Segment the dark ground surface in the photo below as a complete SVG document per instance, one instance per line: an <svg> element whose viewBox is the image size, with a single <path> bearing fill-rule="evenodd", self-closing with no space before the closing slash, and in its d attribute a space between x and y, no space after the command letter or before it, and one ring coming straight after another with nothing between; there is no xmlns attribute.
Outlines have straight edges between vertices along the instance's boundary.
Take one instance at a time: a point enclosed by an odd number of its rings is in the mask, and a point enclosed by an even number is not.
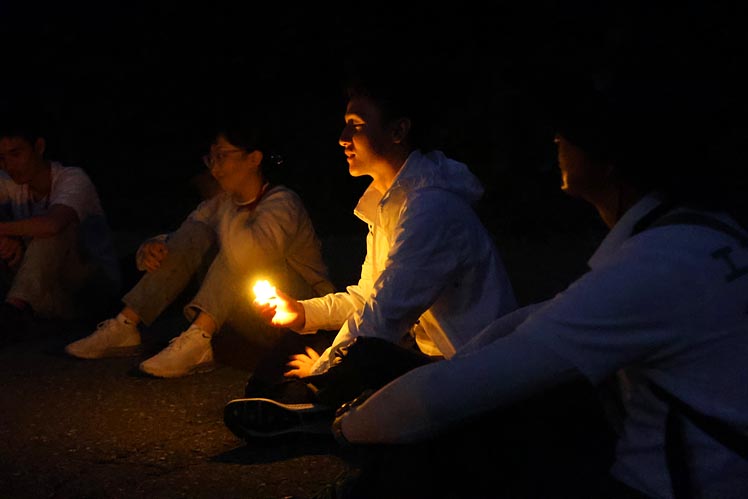
<svg viewBox="0 0 748 499"><path fill-rule="evenodd" d="M143 335L147 350L139 357L85 361L66 357L62 348L70 341L89 333L96 324L44 324L35 334L0 351L0 499L112 499L117 498L264 499L288 496L309 497L347 467L333 442L324 438L245 445L223 425L223 408L228 400L241 396L256 353L246 339L225 335L216 342L216 355L223 365L214 372L169 380L149 378L138 373L137 363L160 350L185 324L177 311L165 316ZM501 247L523 300L554 293L577 274L597 240L596 233L508 241ZM356 277L363 252L359 235L325 238L326 257L337 271L332 273L339 282Z"/></svg>

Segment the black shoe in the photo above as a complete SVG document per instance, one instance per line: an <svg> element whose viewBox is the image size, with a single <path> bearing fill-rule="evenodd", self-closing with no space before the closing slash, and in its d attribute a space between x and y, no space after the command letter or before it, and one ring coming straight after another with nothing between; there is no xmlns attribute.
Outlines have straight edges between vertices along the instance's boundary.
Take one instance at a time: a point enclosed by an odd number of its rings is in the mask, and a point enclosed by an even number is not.
<svg viewBox="0 0 748 499"><path fill-rule="evenodd" d="M33 314L29 307L23 309L12 305L4 301L0 306L0 347L15 343L26 335L32 324Z"/></svg>
<svg viewBox="0 0 748 499"><path fill-rule="evenodd" d="M334 409L314 403L286 404L264 398L241 398L229 401L224 409L224 422L228 429L238 437L245 440L250 440L254 438L270 438L288 434L301 433L324 435L332 435L331 426L334 416Z"/></svg>

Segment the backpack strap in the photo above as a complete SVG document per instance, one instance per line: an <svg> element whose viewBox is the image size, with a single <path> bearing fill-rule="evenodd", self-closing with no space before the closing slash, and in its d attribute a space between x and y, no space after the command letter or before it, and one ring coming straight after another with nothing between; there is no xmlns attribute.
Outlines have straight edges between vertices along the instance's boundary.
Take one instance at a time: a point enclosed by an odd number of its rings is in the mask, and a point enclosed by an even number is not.
<svg viewBox="0 0 748 499"><path fill-rule="evenodd" d="M692 487L689 482L690 475L686 461L688 453L683 437L684 427L684 420L688 420L712 438L744 459L748 461L748 431L733 427L721 420L702 413L653 382L649 386L653 394L668 405L668 409L665 424L665 436L664 440L665 454L671 484L675 499L693 499Z"/></svg>
<svg viewBox="0 0 748 499"><path fill-rule="evenodd" d="M678 205L671 202L663 202L648 213L637 222L632 231L632 236L644 230L669 225L694 225L706 227L728 234L738 241L744 247L748 247L748 233L744 230L742 231L710 215L698 212L681 212L669 213Z"/></svg>
<svg viewBox="0 0 748 499"><path fill-rule="evenodd" d="M731 236L743 248L748 248L748 233L743 226L737 228L711 215L698 212L672 212L673 204L663 203L652 210L639 221L634 227L632 235L648 229L671 225L689 225L706 227ZM714 250L710 255L715 259L723 261L728 267L729 272L724 278L729 282L748 274L748 266L738 266L730 256L734 249L729 246L724 246Z"/></svg>
<svg viewBox="0 0 748 499"><path fill-rule="evenodd" d="M722 421L714 417L702 413L656 384L652 383L650 387L653 393L660 399L666 402L673 409L677 410L708 435L746 460L748 460L748 430L742 430L729 425Z"/></svg>
<svg viewBox="0 0 748 499"><path fill-rule="evenodd" d="M705 415L655 384L651 384L651 388L654 394L667 403L673 409L677 410L717 441L748 461L748 431L736 429L713 417ZM728 234L738 241L744 247L748 247L748 234L712 216L696 212L683 212L669 213L675 205L668 203L663 203L646 215L635 228L634 233L649 229L670 225L695 225L707 227Z"/></svg>
<svg viewBox="0 0 748 499"><path fill-rule="evenodd" d="M653 222L648 228L653 228L670 225L695 225L707 227L727 234L731 236L735 239L744 247L748 247L748 234L712 216L696 212L678 212L663 216Z"/></svg>
<svg viewBox="0 0 748 499"><path fill-rule="evenodd" d="M685 460L686 452L683 439L683 419L685 418L716 441L742 458L748 461L748 430L736 428L717 418L704 414L654 383L650 383L650 388L653 394L668 405L668 412L665 425L665 450L667 463L674 495L676 499L690 499L692 495L688 480L689 475ZM727 234L737 240L742 247L748 248L748 234L712 216L697 212L683 212L669 213L677 206L672 203L662 203L642 218L635 226L632 235L648 229L671 225L694 225L706 227Z"/></svg>

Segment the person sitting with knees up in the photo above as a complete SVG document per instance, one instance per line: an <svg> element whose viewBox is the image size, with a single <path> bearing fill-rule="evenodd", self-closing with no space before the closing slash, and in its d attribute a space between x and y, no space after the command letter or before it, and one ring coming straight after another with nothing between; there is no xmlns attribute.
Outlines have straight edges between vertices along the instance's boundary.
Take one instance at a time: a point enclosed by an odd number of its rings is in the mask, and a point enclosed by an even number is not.
<svg viewBox="0 0 748 499"><path fill-rule="evenodd" d="M41 118L30 108L14 109L0 113L0 295L4 300L0 307L0 337L6 342L22 338L39 318L60 319L86 319L91 315L107 310L120 291L121 275L110 228L95 185L83 169L47 159L47 142Z"/></svg>
<svg viewBox="0 0 748 499"><path fill-rule="evenodd" d="M321 244L302 200L295 192L274 180L275 170L281 168L282 158L276 153L261 109L240 110L223 115L208 154L202 159L222 189L217 194L201 203L174 232L143 242L137 253L137 265L145 274L122 299L124 306L116 316L101 323L92 334L66 346L65 351L74 357L88 359L137 354L141 345L141 324L148 326L183 292L194 277L199 278L199 289L183 310L190 326L158 354L140 363L140 370L153 376L171 378L212 370L216 365L212 344L212 337L226 325L265 346L272 345L277 335L254 315L244 312L249 283L261 276L288 286L294 296L304 298L324 295L334 289L321 254Z"/></svg>

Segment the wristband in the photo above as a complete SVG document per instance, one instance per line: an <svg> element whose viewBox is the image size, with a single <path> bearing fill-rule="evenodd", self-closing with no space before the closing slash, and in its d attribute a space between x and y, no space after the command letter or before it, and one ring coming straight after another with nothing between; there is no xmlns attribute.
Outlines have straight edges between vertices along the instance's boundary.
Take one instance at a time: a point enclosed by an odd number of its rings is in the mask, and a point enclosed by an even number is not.
<svg viewBox="0 0 748 499"><path fill-rule="evenodd" d="M351 401L343 404L336 410L335 417L331 427L333 435L335 439L341 447L350 447L354 444L350 443L344 435L342 429L342 420L346 413L347 413L353 408L360 405L371 396L375 392L371 388L364 391L357 397Z"/></svg>
<svg viewBox="0 0 748 499"><path fill-rule="evenodd" d="M344 413L336 416L332 424L331 428L335 441L343 448L348 448L352 446L343 433L342 428L342 421Z"/></svg>

